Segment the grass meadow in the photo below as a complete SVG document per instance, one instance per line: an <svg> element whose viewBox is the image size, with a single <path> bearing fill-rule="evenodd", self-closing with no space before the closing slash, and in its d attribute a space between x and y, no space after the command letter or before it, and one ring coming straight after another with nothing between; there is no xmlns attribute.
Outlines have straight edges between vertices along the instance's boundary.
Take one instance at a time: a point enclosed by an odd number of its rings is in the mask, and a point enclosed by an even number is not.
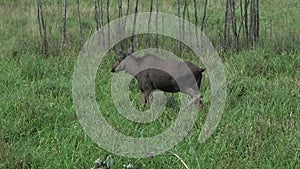
<svg viewBox="0 0 300 169"><path fill-rule="evenodd" d="M243 49L239 52L229 51L225 53L219 53L225 68L227 84L227 97L224 113L216 130L210 138L203 144L198 144L197 139L207 115L209 107L205 106L199 112L199 116L190 133L177 145L168 152L149 158L130 158L118 156L106 151L93 142L84 132L78 120L73 106L72 91L73 70L80 50L76 1L68 2L67 15L67 39L65 52L60 50L61 35L61 17L62 5L60 1L43 1L44 13L47 22L49 46L49 56L45 57L42 52L38 27L36 1L31 0L1 0L0 5L0 169L27 168L93 168L95 160L99 158L104 159L111 154L114 162L111 168L120 168L124 165L132 164L134 168L156 169L173 168L186 168L182 161L190 168L300 168L300 27L300 3L296 0L288 0L284 2L279 0L266 0L260 2L261 19L260 42L258 46L251 48ZM135 137L149 137L161 132L168 128L176 118L178 111L173 105L179 101L169 94L167 108L159 118L150 124L140 124L132 122L119 115L110 98L111 82L112 75L110 70L117 56L111 51L105 57L97 73L96 84L96 90L97 100L107 121L120 132ZM225 1L209 1L206 33L218 50L218 32L223 26ZM80 1L84 41L95 32L93 1ZM177 10L176 1L163 1L160 5L160 12L175 14ZM209 105L210 87L209 80L205 72L201 90L204 96L204 104ZM134 80L131 85L131 101L140 107L140 95L137 84ZM111 6L112 21L117 15L117 1L112 1ZM149 11L149 2L140 3L139 11ZM182 56L184 60L198 61L189 56L188 51L184 51ZM166 46L172 46L173 41L168 39L159 42ZM199 5L199 16L201 19L203 6ZM130 13L133 13L134 1L130 6ZM204 4L204 0L200 0L198 4ZM142 42L138 48L145 47ZM193 11L193 6L188 10Z"/></svg>

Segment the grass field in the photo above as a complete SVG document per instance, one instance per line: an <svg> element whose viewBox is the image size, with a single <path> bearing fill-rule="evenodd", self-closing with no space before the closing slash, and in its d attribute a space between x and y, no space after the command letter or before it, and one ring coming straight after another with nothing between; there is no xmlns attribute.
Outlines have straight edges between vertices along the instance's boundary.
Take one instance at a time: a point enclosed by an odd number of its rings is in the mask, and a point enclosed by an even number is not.
<svg viewBox="0 0 300 169"><path fill-rule="evenodd" d="M298 19L300 4L297 0L289 0L285 2L274 0L261 1L261 41L259 46L254 49L246 49L239 52L219 53L226 69L227 89L227 97L224 114L214 134L204 144L198 144L197 139L208 112L208 107L204 107L200 112L196 123L188 136L170 151L156 157L136 159L118 156L104 150L97 146L84 132L78 120L73 106L72 91L72 81L74 67L79 52L78 27L77 22L76 3L70 1L67 28L67 48L65 52L60 51L61 9L61 3L57 1L45 1L45 7L46 17L49 28L50 57L46 58L42 55L36 13L36 3L30 0L18 1L2 0L0 4L0 125L0 168L92 168L96 159L112 155L114 162L112 168L122 168L122 165L132 164L136 168L158 169L163 168L185 168L183 164L173 153L177 154L190 168L300 168L300 56L299 52L300 40L300 23ZM150 124L141 124L133 123L120 116L114 107L113 102L109 100L111 87L110 80L112 76L110 69L117 56L108 52L97 74L96 89L97 99L105 117L110 124L124 134L137 137L148 137L163 131L171 125L179 111L171 106L178 101L168 94L169 105L159 119ZM208 12L207 31L208 37L216 42L215 35L223 20L224 1L210 1ZM82 3L84 40L88 40L90 32L95 32L95 25L93 21L93 1ZM204 103L209 104L210 86L208 77L205 73L201 90L204 96ZM176 2L166 1L161 4L162 12L176 14ZM136 82L132 84L132 92L131 99L136 105L140 105L140 97ZM148 2L140 6L140 11L147 11ZM117 10L117 1L113 1L111 11ZM171 46L172 41L166 41L166 46ZM131 14L135 6L131 5ZM184 57L195 62L192 58ZM203 0L198 3L203 5Z"/></svg>

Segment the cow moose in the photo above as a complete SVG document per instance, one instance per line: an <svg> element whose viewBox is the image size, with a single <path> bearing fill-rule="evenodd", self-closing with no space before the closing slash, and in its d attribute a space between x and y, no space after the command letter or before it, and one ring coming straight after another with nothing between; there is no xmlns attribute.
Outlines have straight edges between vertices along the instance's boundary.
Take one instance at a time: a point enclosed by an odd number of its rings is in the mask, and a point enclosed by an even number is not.
<svg viewBox="0 0 300 169"><path fill-rule="evenodd" d="M142 93L142 105L144 108L146 104L151 102L152 92L157 89L166 92L181 92L188 95L192 97L192 99L188 105L194 103L201 108L202 105L201 96L199 91L201 83L202 77L202 73L206 70L197 66L191 62L187 61L167 60L163 59L151 54L147 54L142 57L136 57L130 53L126 53L117 48L114 48L115 53L121 57L114 65L111 72L117 72L124 71L135 77L138 81L139 87Z"/></svg>

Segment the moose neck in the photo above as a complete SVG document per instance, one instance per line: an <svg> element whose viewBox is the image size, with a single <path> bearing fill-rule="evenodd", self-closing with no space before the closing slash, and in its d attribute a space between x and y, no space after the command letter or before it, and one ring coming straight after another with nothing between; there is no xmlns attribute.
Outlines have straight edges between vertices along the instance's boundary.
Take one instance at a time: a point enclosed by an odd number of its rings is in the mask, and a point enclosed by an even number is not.
<svg viewBox="0 0 300 169"><path fill-rule="evenodd" d="M134 76L136 75L139 69L138 66L138 62L139 58L137 58L134 56L130 55L131 56L127 56L126 61L126 63L127 61L125 69L127 73L128 73Z"/></svg>

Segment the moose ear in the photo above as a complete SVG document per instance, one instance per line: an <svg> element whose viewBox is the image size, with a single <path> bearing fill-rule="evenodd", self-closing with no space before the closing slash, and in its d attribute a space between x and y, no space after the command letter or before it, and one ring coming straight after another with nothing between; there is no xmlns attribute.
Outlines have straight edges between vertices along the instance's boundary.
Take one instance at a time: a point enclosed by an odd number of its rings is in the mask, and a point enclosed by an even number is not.
<svg viewBox="0 0 300 169"><path fill-rule="evenodd" d="M125 53L120 50L119 48L115 47L114 50L115 53L123 59L127 57L128 54Z"/></svg>

